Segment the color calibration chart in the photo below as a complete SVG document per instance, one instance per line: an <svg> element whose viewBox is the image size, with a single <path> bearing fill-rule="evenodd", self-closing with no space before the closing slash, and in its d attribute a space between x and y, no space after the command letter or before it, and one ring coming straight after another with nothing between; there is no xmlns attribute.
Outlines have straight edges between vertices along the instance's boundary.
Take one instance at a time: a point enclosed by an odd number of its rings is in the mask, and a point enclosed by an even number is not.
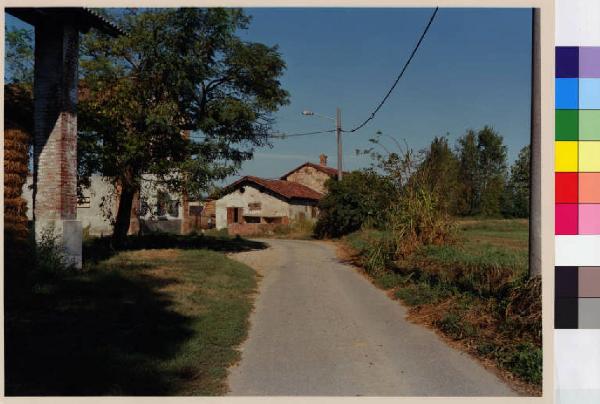
<svg viewBox="0 0 600 404"><path fill-rule="evenodd" d="M555 57L556 78L555 87L555 232L558 235L600 235L600 47L557 46ZM555 328L600 328L600 267L556 267L556 285Z"/></svg>
<svg viewBox="0 0 600 404"><path fill-rule="evenodd" d="M600 0L555 0L555 195L555 330L554 334L555 384L555 402L562 404L576 404L600 403Z"/></svg>

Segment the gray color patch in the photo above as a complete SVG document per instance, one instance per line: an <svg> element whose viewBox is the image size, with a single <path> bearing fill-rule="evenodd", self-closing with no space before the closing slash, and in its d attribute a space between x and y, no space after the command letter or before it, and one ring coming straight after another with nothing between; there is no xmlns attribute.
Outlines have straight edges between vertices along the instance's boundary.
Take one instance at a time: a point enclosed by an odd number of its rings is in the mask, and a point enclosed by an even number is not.
<svg viewBox="0 0 600 404"><path fill-rule="evenodd" d="M579 319L578 328L585 329L600 329L600 298L579 298Z"/></svg>

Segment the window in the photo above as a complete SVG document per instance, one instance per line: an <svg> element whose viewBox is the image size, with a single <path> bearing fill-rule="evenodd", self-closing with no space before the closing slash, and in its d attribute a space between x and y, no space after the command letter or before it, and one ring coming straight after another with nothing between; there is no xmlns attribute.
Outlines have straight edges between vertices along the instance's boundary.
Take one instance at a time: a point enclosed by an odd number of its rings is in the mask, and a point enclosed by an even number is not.
<svg viewBox="0 0 600 404"><path fill-rule="evenodd" d="M141 199L140 204L139 216L146 216L150 209L150 207L148 203L145 199Z"/></svg>
<svg viewBox="0 0 600 404"><path fill-rule="evenodd" d="M91 198L86 196L79 196L77 202L77 207L80 208L90 208L91 204L90 199L91 201Z"/></svg>
<svg viewBox="0 0 600 404"><path fill-rule="evenodd" d="M173 217L178 217L179 213L179 206L180 204L178 200L169 200L168 204L167 205L167 214Z"/></svg>
<svg viewBox="0 0 600 404"><path fill-rule="evenodd" d="M167 209L167 205L170 199L168 193L167 193L163 191L158 191L157 195L156 216L166 216Z"/></svg>
<svg viewBox="0 0 600 404"><path fill-rule="evenodd" d="M261 220L260 216L244 216L245 222L248 223L260 223L261 221Z"/></svg>
<svg viewBox="0 0 600 404"><path fill-rule="evenodd" d="M168 215L175 218L179 216L179 208L180 202L176 199L171 199L169 193L164 191L158 191L157 195L156 216L160 217L164 217Z"/></svg>
<svg viewBox="0 0 600 404"><path fill-rule="evenodd" d="M261 203L259 202L252 202L248 204L248 207L250 211L257 211L261 210Z"/></svg>

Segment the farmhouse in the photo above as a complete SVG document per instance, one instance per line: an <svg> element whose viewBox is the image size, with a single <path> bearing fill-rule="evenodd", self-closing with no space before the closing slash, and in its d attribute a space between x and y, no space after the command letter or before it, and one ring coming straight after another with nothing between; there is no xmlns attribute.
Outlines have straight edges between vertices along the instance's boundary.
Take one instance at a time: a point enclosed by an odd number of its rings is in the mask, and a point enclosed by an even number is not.
<svg viewBox="0 0 600 404"><path fill-rule="evenodd" d="M150 175L145 175L142 180L140 192L135 195L131 213L129 234L160 232L183 234L213 228L215 223L215 200L191 200L187 195L170 192L163 186L159 185L154 177ZM118 208L118 189L105 177L98 175L91 175L89 187L82 188L77 201L77 218L81 222L84 233L89 235L100 236L112 234L112 222ZM32 188L33 178L29 175L23 187L22 195L27 206L32 206L33 201ZM32 208L26 211L28 220L33 220Z"/></svg>
<svg viewBox="0 0 600 404"><path fill-rule="evenodd" d="M318 215L317 205L319 201L326 192L325 182L337 175L337 170L327 166L327 159L326 155L320 155L320 164L307 162L285 174L279 179L267 179L251 176L245 176L225 188L225 195L216 201L216 227L220 229L227 228L229 233L247 235L271 230L280 225L285 225L294 220L316 220Z"/></svg>
<svg viewBox="0 0 600 404"><path fill-rule="evenodd" d="M325 182L330 178L335 178L337 175L337 169L327 166L327 156L321 153L320 158L320 164L316 164L309 162L307 162L287 173L282 176L281 180L298 183L308 187L322 194L326 194Z"/></svg>

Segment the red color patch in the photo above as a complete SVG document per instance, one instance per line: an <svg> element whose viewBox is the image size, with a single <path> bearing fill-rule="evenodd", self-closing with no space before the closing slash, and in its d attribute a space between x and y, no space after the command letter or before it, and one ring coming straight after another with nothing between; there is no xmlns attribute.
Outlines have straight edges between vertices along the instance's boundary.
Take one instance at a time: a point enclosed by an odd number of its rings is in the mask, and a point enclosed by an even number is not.
<svg viewBox="0 0 600 404"><path fill-rule="evenodd" d="M578 203L578 173L574 172L561 172L559 173L555 173L555 203Z"/></svg>

